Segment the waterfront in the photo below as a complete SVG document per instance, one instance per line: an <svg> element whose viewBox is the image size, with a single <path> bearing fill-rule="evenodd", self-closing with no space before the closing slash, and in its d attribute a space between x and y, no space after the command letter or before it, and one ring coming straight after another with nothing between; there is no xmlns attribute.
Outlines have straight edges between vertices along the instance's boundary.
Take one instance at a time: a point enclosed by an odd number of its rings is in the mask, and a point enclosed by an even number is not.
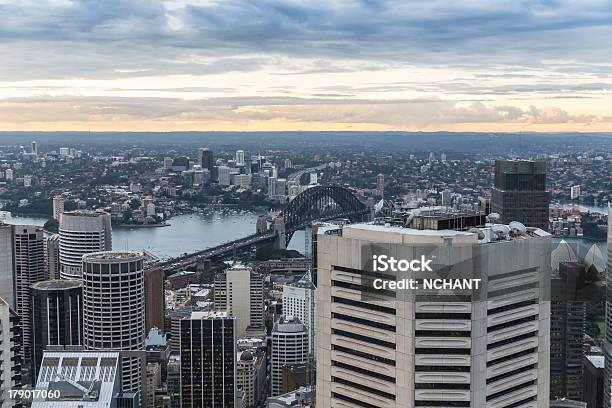
<svg viewBox="0 0 612 408"><path fill-rule="evenodd" d="M246 211L213 211L202 214L179 215L171 218L167 227L153 228L145 228L113 227L113 249L124 250L140 250L145 249L162 258L175 257L187 252L193 252L246 236L254 233L258 213ZM592 244L596 243L605 256L607 252L605 241L601 242L590 241L577 237L564 238L579 256L584 256ZM13 224L25 224L42 226L47 219L35 217L14 217L7 216L5 222ZM305 241L304 231L296 231L288 248L304 253ZM552 239L556 246L562 238L556 237Z"/></svg>
<svg viewBox="0 0 612 408"><path fill-rule="evenodd" d="M259 214L253 212L231 211L213 211L202 214L179 215L171 218L168 222L170 226L158 228L139 228L113 227L113 249L120 250L140 250L145 249L162 258L174 257L186 252L190 253L240 238L255 233L256 222ZM12 224L25 224L42 226L47 219L31 217L7 217L5 221ZM289 248L304 252L304 232L298 231L294 235Z"/></svg>

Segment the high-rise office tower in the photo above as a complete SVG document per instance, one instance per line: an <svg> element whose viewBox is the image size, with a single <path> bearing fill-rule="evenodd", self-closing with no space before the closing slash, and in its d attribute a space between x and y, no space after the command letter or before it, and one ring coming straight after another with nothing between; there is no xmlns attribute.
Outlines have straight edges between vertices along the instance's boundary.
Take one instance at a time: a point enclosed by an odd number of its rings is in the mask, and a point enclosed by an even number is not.
<svg viewBox="0 0 612 408"><path fill-rule="evenodd" d="M606 303L605 320L606 322L604 348L605 364L604 393L604 404L605 408L610 408L612 405L612 384L612 300L612 285L606 285ZM609 207L608 212L607 256L606 282L612 282L612 207Z"/></svg>
<svg viewBox="0 0 612 408"><path fill-rule="evenodd" d="M218 181L219 185L225 186L229 186L231 182L231 169L227 166L219 166L218 169Z"/></svg>
<svg viewBox="0 0 612 408"><path fill-rule="evenodd" d="M171 354L167 366L167 374L166 381L167 393L170 399L169 408L181 408L181 379L180 358L180 354Z"/></svg>
<svg viewBox="0 0 612 408"><path fill-rule="evenodd" d="M269 176L271 177L268 177L268 197L270 198L274 198L277 194L277 178L273 176Z"/></svg>
<svg viewBox="0 0 612 408"><path fill-rule="evenodd" d="M64 212L65 204L65 198L62 196L57 195L59 196L54 196L52 201L53 203L53 218L59 222L61 214Z"/></svg>
<svg viewBox="0 0 612 408"><path fill-rule="evenodd" d="M86 348L92 350L120 350L133 351L144 350L145 334L145 309L143 255L137 252L106 251L83 255L83 343ZM122 392L140 392L142 376L140 357L125 357L122 362Z"/></svg>
<svg viewBox="0 0 612 408"><path fill-rule="evenodd" d="M244 150L237 150L236 153L236 159L235 157L236 162L236 166L244 166L245 164L245 154Z"/></svg>
<svg viewBox="0 0 612 408"><path fill-rule="evenodd" d="M13 310L16 306L15 297L14 261L14 257L13 253L14 247L13 226L8 224L4 224L0 221L0 296Z"/></svg>
<svg viewBox="0 0 612 408"><path fill-rule="evenodd" d="M272 338L271 342L272 346L271 353L271 396L277 396L283 394L283 368L288 365L299 364L307 364L309 360L309 349L308 342L309 331L300 321L297 317L284 315L274 324L271 336Z"/></svg>
<svg viewBox="0 0 612 408"><path fill-rule="evenodd" d="M510 160L496 160L494 171L495 178L491 201L491 212L500 214L501 222L508 223L512 221L518 221L530 226L548 230L550 193L546 189L546 162L542 161Z"/></svg>
<svg viewBox="0 0 612 408"><path fill-rule="evenodd" d="M551 283L550 353L550 390L551 400L565 398L578 401L582 400L583 365L584 351L583 346L585 333L586 311L586 302L579 298L578 292L581 276L585 276L586 272L584 266L576 262L560 262L558 271L553 272Z"/></svg>
<svg viewBox="0 0 612 408"><path fill-rule="evenodd" d="M44 249L43 232L40 227L19 225L14 227L15 290L16 307L15 310L21 319L21 323L23 342L23 352L24 368L31 368L32 344L32 322L30 289L31 285L46 279L44 264Z"/></svg>
<svg viewBox="0 0 612 408"><path fill-rule="evenodd" d="M246 350L238 351L237 356L237 371L236 378L237 388L241 389L244 393L245 404L247 408L253 408L258 406L264 400L267 394L266 379L267 374L266 355L265 351L261 349L253 348Z"/></svg>
<svg viewBox="0 0 612 408"><path fill-rule="evenodd" d="M236 318L228 317L225 312L193 312L191 316L181 321L181 408L199 408L203 407L220 408L231 408L235 407L236 389L236 338L235 334Z"/></svg>
<svg viewBox="0 0 612 408"><path fill-rule="evenodd" d="M604 386L604 366L605 360L604 356L598 355L587 355L584 360L583 396L583 401L587 403L587 408L603 408Z"/></svg>
<svg viewBox="0 0 612 408"><path fill-rule="evenodd" d="M165 299L164 280L164 272L162 268L149 268L144 271L145 295L145 329L147 333L154 327L160 328L164 328Z"/></svg>
<svg viewBox="0 0 612 408"><path fill-rule="evenodd" d="M311 243L311 250L312 264L311 268L312 280L316 287L318 280L317 270L318 260L317 258L318 254L318 237L321 235L341 235L342 231L342 227L347 221L337 221L335 222L321 222L313 223L311 227L312 228Z"/></svg>
<svg viewBox="0 0 612 408"><path fill-rule="evenodd" d="M109 214L91 211L78 211L63 212L60 216L59 230L60 242L59 256L60 258L60 277L63 279L80 279L82 266L81 262L83 255L90 253L102 251L107 251L112 249L112 237L111 218Z"/></svg>
<svg viewBox="0 0 612 408"><path fill-rule="evenodd" d="M59 234L54 234L45 239L46 266L47 274L48 279L59 279L60 277L59 245Z"/></svg>
<svg viewBox="0 0 612 408"><path fill-rule="evenodd" d="M198 151L198 158L197 162L201 167L203 169L207 169L212 175L214 164L214 158L213 151L207 148L199 148Z"/></svg>
<svg viewBox="0 0 612 408"><path fill-rule="evenodd" d="M48 346L66 345L82 345L82 318L83 314L82 307L82 282L78 280L49 280L36 283L31 287L32 301L32 347L33 351L32 360L33 384L35 384L38 374L44 351Z"/></svg>
<svg viewBox="0 0 612 408"><path fill-rule="evenodd" d="M4 299L0 298L0 399L0 406L4 408L12 408L23 407L16 399L10 397L9 390L21 389L21 337L20 318L8 303Z"/></svg>
<svg viewBox="0 0 612 408"><path fill-rule="evenodd" d="M238 264L215 276L214 289L215 310L224 311L230 316L236 317L236 334L237 338L246 337L248 333L255 334L263 332L264 328L263 307L263 279L262 275L254 272L251 268Z"/></svg>
<svg viewBox="0 0 612 408"><path fill-rule="evenodd" d="M277 178L276 183L276 195L280 196L284 196L283 197L287 195L287 180L284 178Z"/></svg>
<svg viewBox="0 0 612 408"><path fill-rule="evenodd" d="M318 235L317 331L317 404L326 407L524 407L541 408L549 405L550 235L541 229L515 227L516 233L506 225L490 225L470 231L426 230L369 224L343 226L342 235ZM450 294L445 291L400 290L390 293L377 290L373 278L396 279L389 275L373 271L372 255L392 255L397 259L411 261L425 255L434 262L434 274L424 276L468 278L481 278L478 290Z"/></svg>
<svg viewBox="0 0 612 408"><path fill-rule="evenodd" d="M311 272L309 270L298 282L283 286L283 314L296 317L305 325L308 330L309 336L309 352L311 357L314 358L315 332L316 300L316 288L312 280Z"/></svg>

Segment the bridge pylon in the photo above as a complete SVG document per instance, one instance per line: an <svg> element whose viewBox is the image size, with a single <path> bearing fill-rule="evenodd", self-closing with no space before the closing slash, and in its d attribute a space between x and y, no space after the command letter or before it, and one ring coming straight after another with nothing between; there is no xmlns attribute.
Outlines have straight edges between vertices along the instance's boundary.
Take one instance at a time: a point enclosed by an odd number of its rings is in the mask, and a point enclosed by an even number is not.
<svg viewBox="0 0 612 408"><path fill-rule="evenodd" d="M285 223L283 217L278 217L273 220L273 230L276 236L274 242L274 249L286 249L286 242Z"/></svg>

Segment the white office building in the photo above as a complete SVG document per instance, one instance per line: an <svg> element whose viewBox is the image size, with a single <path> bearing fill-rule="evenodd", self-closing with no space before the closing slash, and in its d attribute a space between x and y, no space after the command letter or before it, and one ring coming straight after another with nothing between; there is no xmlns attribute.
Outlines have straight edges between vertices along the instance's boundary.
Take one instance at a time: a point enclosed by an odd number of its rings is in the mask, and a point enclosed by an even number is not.
<svg viewBox="0 0 612 408"><path fill-rule="evenodd" d="M318 235L317 336L316 405L333 408L488 407L545 408L549 406L550 235L539 229L496 224L467 231L417 229L369 224L344 225L341 235ZM451 298L446 292L394 291L382 298L371 282L382 272L375 272L366 262L382 251L400 258L416 257L422 246L429 248L428 255L449 272L466 271L482 279L479 290Z"/></svg>
<svg viewBox="0 0 612 408"><path fill-rule="evenodd" d="M263 277L259 274L255 272L251 268L238 264L215 276L214 287L214 301L216 310L225 312L232 317L236 317L236 334L237 338L241 338L256 335L263 332L264 328L263 307Z"/></svg>
<svg viewBox="0 0 612 408"><path fill-rule="evenodd" d="M307 328L309 335L309 352L314 359L315 334L316 298L316 288L312 280L312 276L309 270L297 283L283 285L283 314L297 317Z"/></svg>
<svg viewBox="0 0 612 408"><path fill-rule="evenodd" d="M81 279L82 256L92 252L107 251L112 249L112 231L110 214L91 211L80 210L76 211L65 212L60 215L59 230L59 241L60 277L63 279Z"/></svg>
<svg viewBox="0 0 612 408"><path fill-rule="evenodd" d="M278 322L274 324L272 332L271 369L271 396L277 396L283 394L283 367L287 365L300 364L305 364L309 361L308 338L308 329L296 317L290 316L281 316Z"/></svg>

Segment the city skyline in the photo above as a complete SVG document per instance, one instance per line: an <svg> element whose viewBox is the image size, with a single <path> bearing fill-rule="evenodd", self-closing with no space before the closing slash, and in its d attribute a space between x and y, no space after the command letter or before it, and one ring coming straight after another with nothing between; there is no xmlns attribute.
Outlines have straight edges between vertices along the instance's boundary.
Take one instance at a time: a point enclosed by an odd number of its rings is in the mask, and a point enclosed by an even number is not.
<svg viewBox="0 0 612 408"><path fill-rule="evenodd" d="M612 162L608 136L586 137L561 146L558 137L540 135L519 150L473 152L467 142L444 150L409 145L403 150L371 149L358 143L337 145L333 140L290 146L276 137L275 146L255 151L233 139L224 145L119 142L113 145L84 141L32 141L27 145L10 143L0 149L0 221L0 246L1 272L5 296L15 307L0 305L3 319L0 348L15 357L7 367L13 379L0 385L0 400L9 397L16 407L34 391L72 390L66 401L35 401L42 408L65 403L95 407L103 403L152 408L219 405L225 407L289 407L299 403L323 406L507 406L553 407L569 398L576 404L603 397L606 353L605 254L605 235L611 231L605 209L611 201L608 163ZM388 303L389 290L364 277L385 273L370 264L371 255L387 251L406 262L419 258L424 284ZM468 293L449 293L445 284L481 280L484 286L451 287ZM428 273L448 271L475 279L432 279ZM494 143L501 135L479 136L471 143L482 147ZM78 367L61 377L49 374L63 366ZM52 278L77 277L77 282Z"/></svg>
<svg viewBox="0 0 612 408"><path fill-rule="evenodd" d="M609 38L612 34L612 8L604 1L515 2L493 3L481 1L433 2L366 1L332 2L187 0L128 1L121 4L60 1L22 2L6 0L0 6L4 23L0 37L5 59L0 69L0 130L162 131L201 130L271 130L568 131L607 131L612 121Z"/></svg>

